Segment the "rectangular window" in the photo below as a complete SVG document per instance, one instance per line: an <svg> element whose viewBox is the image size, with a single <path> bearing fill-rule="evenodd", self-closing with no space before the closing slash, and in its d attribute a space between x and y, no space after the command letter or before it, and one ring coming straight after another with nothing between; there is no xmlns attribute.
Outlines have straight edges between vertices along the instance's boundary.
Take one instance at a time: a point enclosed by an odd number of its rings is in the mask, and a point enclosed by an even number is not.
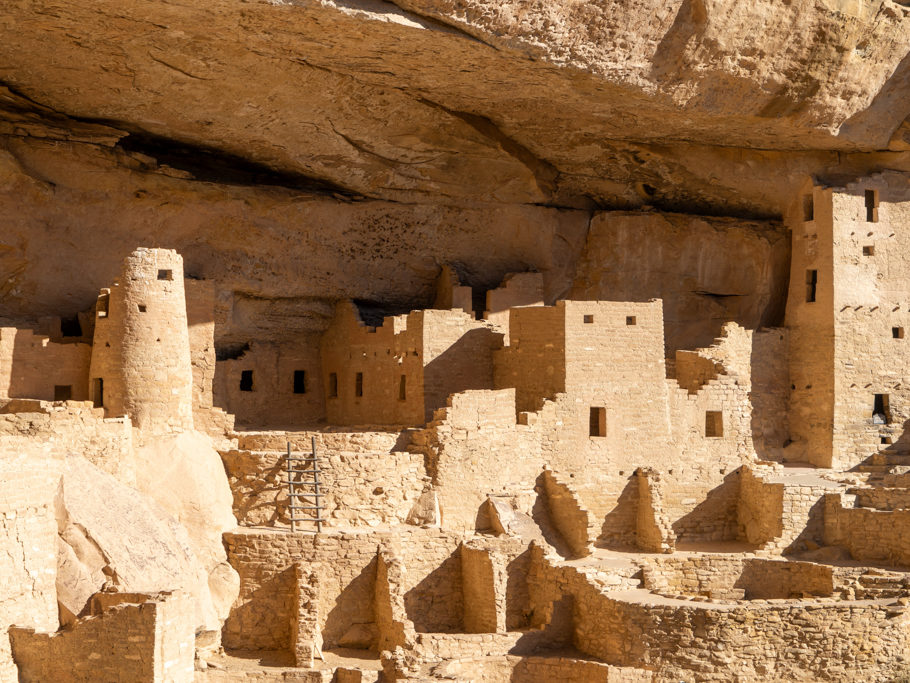
<svg viewBox="0 0 910 683"><path fill-rule="evenodd" d="M295 370L293 374L293 393L298 394L306 394L306 372L303 370Z"/></svg>
<svg viewBox="0 0 910 683"><path fill-rule="evenodd" d="M879 198L877 190L865 190L866 222L878 222L878 214Z"/></svg>
<svg viewBox="0 0 910 683"><path fill-rule="evenodd" d="M363 397L363 372L358 372L355 376L355 397Z"/></svg>
<svg viewBox="0 0 910 683"><path fill-rule="evenodd" d="M585 324L590 324L594 322L594 316L592 315L584 315L583 320Z"/></svg>
<svg viewBox="0 0 910 683"><path fill-rule="evenodd" d="M147 306L144 304L138 304L137 306L139 312L143 313L147 311Z"/></svg>
<svg viewBox="0 0 910 683"><path fill-rule="evenodd" d="M889 401L889 394L874 394L873 415L873 424L890 424L891 420Z"/></svg>
<svg viewBox="0 0 910 683"><path fill-rule="evenodd" d="M239 386L240 391L245 392L253 392L253 370L241 370L241 376Z"/></svg>
<svg viewBox="0 0 910 683"><path fill-rule="evenodd" d="M338 380L337 373L329 373L328 386L328 398L338 398Z"/></svg>
<svg viewBox="0 0 910 683"><path fill-rule="evenodd" d="M814 199L812 194L803 195L803 218L804 222L809 222L814 220Z"/></svg>
<svg viewBox="0 0 910 683"><path fill-rule="evenodd" d="M816 302L818 271L816 270L806 270L806 302Z"/></svg>
<svg viewBox="0 0 910 683"><path fill-rule="evenodd" d="M169 269L159 269L157 275L157 280L165 280L169 281L173 280L173 271Z"/></svg>
<svg viewBox="0 0 910 683"><path fill-rule="evenodd" d="M402 401L406 400L406 376L401 374L399 382L398 400Z"/></svg>
<svg viewBox="0 0 910 683"><path fill-rule="evenodd" d="M604 407L591 407L589 417L589 436L594 437L606 437L606 412Z"/></svg>
<svg viewBox="0 0 910 683"><path fill-rule="evenodd" d="M892 327L892 334L893 338L898 339L904 339L904 327Z"/></svg>
<svg viewBox="0 0 910 683"><path fill-rule="evenodd" d="M103 378L94 378L92 381L92 399L94 408L99 408L104 406L103 387Z"/></svg>
<svg viewBox="0 0 910 683"><path fill-rule="evenodd" d="M54 401L66 401L71 400L72 396L72 385L55 385L54 390Z"/></svg>
<svg viewBox="0 0 910 683"><path fill-rule="evenodd" d="M637 320L636 316L627 316L626 319L626 325L629 326L633 326L637 324Z"/></svg>
<svg viewBox="0 0 910 683"><path fill-rule="evenodd" d="M713 438L722 437L723 435L723 416L721 411L706 411L705 428L705 436Z"/></svg>
<svg viewBox="0 0 910 683"><path fill-rule="evenodd" d="M869 245L871 246L863 246L862 251L863 255L866 256L873 256L875 252L875 250L874 246Z"/></svg>

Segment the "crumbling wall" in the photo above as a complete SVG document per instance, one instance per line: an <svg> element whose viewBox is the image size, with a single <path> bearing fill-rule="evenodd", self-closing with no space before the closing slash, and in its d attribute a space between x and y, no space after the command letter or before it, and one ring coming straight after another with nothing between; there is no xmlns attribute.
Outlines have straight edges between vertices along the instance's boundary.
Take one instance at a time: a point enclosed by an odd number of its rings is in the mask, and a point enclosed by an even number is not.
<svg viewBox="0 0 910 683"><path fill-rule="evenodd" d="M322 639L320 629L321 617L319 566L307 566L299 562L294 564L294 603L290 613L290 649L297 667L312 668L315 655L321 651Z"/></svg>
<svg viewBox="0 0 910 683"><path fill-rule="evenodd" d="M636 537L638 549L647 552L672 553L675 548L675 536L672 527L663 507L660 474L655 470L648 468L640 468L635 472L638 483L638 491Z"/></svg>
<svg viewBox="0 0 910 683"><path fill-rule="evenodd" d="M444 529L475 530L481 507L490 494L505 493L512 495L533 492L535 480L542 468L539 440L530 426L516 424L514 390L470 391L451 395L448 407L437 412L435 419L422 431L413 435L413 446L427 453L427 466L437 492Z"/></svg>
<svg viewBox="0 0 910 683"><path fill-rule="evenodd" d="M861 562L882 563L894 566L904 566L910 563L910 509L884 510L853 506L854 502L853 495L830 493L824 496L824 544L844 546L854 559Z"/></svg>
<svg viewBox="0 0 910 683"><path fill-rule="evenodd" d="M583 557L591 554L593 550L593 542L597 535L596 524L587 510L582 507L577 496L565 482L559 480L551 469L545 469L542 475L541 487L551 521L576 557Z"/></svg>
<svg viewBox="0 0 910 683"><path fill-rule="evenodd" d="M55 633L36 633L34 629L15 628L10 631L13 653L20 670L20 680L26 683L44 683L48 681L85 681L117 680L148 681L155 683L190 683L194 675L195 638L192 601L181 592L148 596L131 595L131 599L146 597L142 603L122 602L109 606L101 613L78 620L71 628Z"/></svg>

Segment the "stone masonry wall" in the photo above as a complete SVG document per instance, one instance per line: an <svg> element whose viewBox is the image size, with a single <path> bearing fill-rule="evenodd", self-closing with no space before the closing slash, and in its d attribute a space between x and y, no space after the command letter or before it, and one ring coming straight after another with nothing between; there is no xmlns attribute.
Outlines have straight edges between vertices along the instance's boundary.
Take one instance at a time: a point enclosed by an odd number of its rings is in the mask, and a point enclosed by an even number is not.
<svg viewBox="0 0 910 683"><path fill-rule="evenodd" d="M69 629L54 633L35 633L33 629L15 629L11 631L13 652L20 671L20 680L26 683L44 683L48 681L147 681L151 683L188 683L193 681L195 642L192 601L181 593L156 595L141 604L119 603L98 615L80 619Z"/></svg>
<svg viewBox="0 0 910 683"><path fill-rule="evenodd" d="M50 401L55 400L55 387L69 387L70 398L74 400L88 400L88 381L91 347L83 343L54 343L46 336L37 334L33 330L8 327L0 327L0 398L29 398Z"/></svg>

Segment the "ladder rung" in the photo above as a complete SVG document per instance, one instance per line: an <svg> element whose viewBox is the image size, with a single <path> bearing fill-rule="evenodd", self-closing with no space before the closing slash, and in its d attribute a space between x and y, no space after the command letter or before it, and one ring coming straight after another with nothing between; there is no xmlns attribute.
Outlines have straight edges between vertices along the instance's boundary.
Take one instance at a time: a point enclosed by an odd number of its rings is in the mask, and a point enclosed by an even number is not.
<svg viewBox="0 0 910 683"><path fill-rule="evenodd" d="M293 456L289 457L285 456L285 459L294 462L314 462L318 461L318 458L302 458Z"/></svg>
<svg viewBox="0 0 910 683"><path fill-rule="evenodd" d="M283 472L302 473L320 473L324 472L320 469L312 469L307 468L303 469L284 469Z"/></svg>
<svg viewBox="0 0 910 683"><path fill-rule="evenodd" d="M287 508L297 510L320 510L327 509L323 506L295 506L289 505Z"/></svg>
<svg viewBox="0 0 910 683"><path fill-rule="evenodd" d="M289 492L288 495L290 497L322 497L324 494L317 492L313 493L293 492Z"/></svg>

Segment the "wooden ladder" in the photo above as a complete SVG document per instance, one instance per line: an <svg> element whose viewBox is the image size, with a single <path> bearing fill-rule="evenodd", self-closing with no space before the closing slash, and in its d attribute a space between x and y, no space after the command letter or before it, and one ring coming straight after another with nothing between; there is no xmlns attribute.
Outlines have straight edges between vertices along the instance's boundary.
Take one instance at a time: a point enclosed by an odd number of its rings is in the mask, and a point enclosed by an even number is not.
<svg viewBox="0 0 910 683"><path fill-rule="evenodd" d="M321 471L318 465L315 436L311 438L312 450L308 457L292 455L291 443L287 441L286 471L287 475L288 507L291 528L291 532L297 532L299 523L315 523L317 532L321 532L324 520L321 516L323 510L321 486L319 478Z"/></svg>

